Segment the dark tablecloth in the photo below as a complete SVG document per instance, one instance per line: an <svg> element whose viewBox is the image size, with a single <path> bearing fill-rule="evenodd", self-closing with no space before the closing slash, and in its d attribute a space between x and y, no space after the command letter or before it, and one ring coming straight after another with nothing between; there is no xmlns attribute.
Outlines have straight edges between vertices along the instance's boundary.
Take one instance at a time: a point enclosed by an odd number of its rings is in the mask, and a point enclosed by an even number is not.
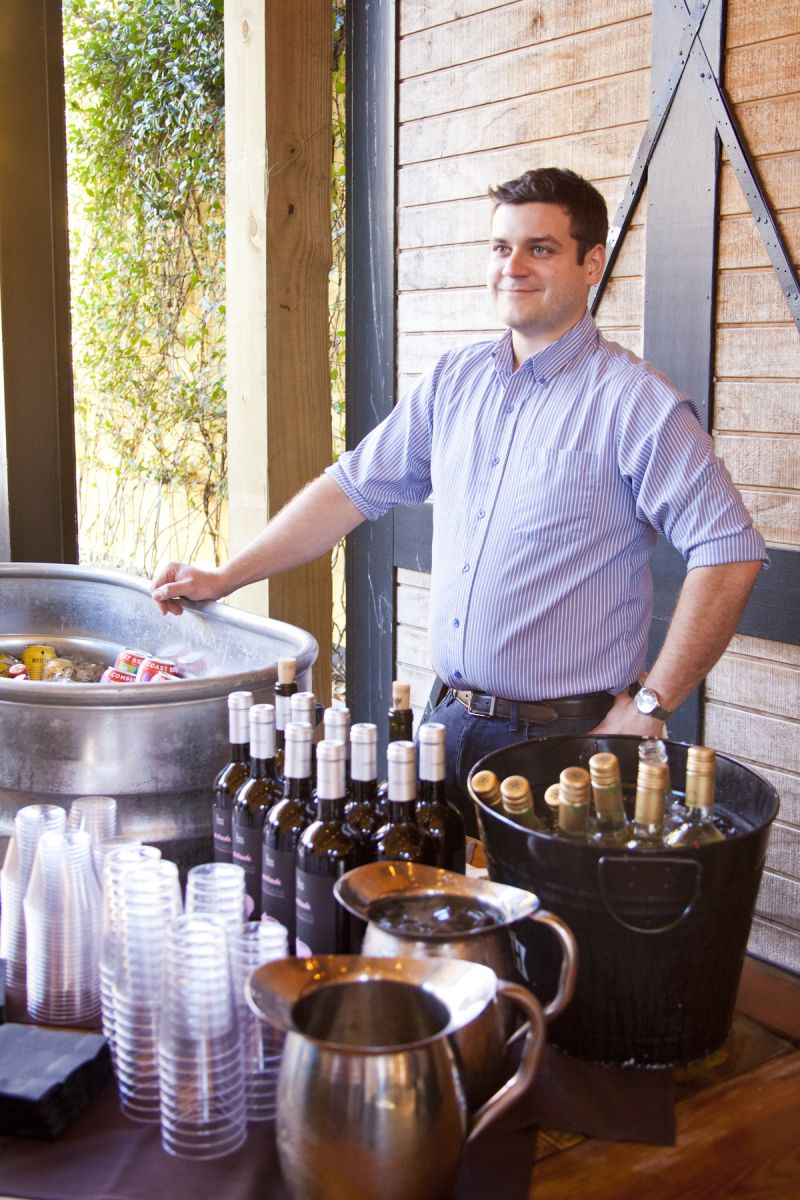
<svg viewBox="0 0 800 1200"><path fill-rule="evenodd" d="M209 1163L175 1159L161 1149L158 1126L133 1123L121 1114L114 1089L108 1086L56 1143L0 1137L0 1193L29 1200L291 1200L280 1174L272 1124L250 1124L247 1144L233 1155ZM671 1072L597 1066L547 1048L535 1083L503 1119L468 1146L454 1193L454 1200L481 1200L495 1195L507 1200L527 1200L536 1152L536 1131L540 1124L608 1139L674 1145L674 1110Z"/></svg>

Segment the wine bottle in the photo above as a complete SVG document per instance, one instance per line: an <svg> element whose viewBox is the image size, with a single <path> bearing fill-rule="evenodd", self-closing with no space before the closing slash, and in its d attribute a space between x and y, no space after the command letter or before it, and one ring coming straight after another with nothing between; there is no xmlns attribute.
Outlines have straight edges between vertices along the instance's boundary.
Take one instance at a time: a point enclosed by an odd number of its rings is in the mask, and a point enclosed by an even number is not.
<svg viewBox="0 0 800 1200"><path fill-rule="evenodd" d="M346 795L349 799L351 780L351 752L350 735L351 719L350 710L345 707L329 707L324 710L323 723L324 739L342 742L345 747L345 773Z"/></svg>
<svg viewBox="0 0 800 1200"><path fill-rule="evenodd" d="M518 775L513 775L505 777L500 785L502 809L514 822L528 829L540 831L544 829L544 825L535 812L530 785L525 777Z"/></svg>
<svg viewBox="0 0 800 1200"><path fill-rule="evenodd" d="M296 919L297 953L310 955L350 952L349 934L350 926L348 911L336 901L333 890L335 880L359 863L359 844L344 822L345 790L345 746L343 742L324 739L317 746L318 777L316 818L301 834L297 849L296 882Z"/></svg>
<svg viewBox="0 0 800 1200"><path fill-rule="evenodd" d="M662 739L654 738L650 738L640 741L638 748L639 763L653 763L662 765L666 767L664 790L664 830L665 834L676 828L685 821L687 814L686 806L673 795L670 778L668 756L665 743Z"/></svg>
<svg viewBox="0 0 800 1200"><path fill-rule="evenodd" d="M392 685L392 703L387 713L388 721L388 744L400 740L409 742L413 740L413 711L410 705L410 684L402 681L394 681ZM379 783L378 796L378 804L387 813L388 780Z"/></svg>
<svg viewBox="0 0 800 1200"><path fill-rule="evenodd" d="M416 755L414 743L402 740L391 743L387 750L388 778L388 821L377 831L374 841L376 860L397 860L420 863L432 866L436 866L436 844L430 833L419 825L416 819Z"/></svg>
<svg viewBox="0 0 800 1200"><path fill-rule="evenodd" d="M466 869L466 840L464 819L459 810L448 801L445 784L446 768L445 756L446 726L436 722L428 722L420 727L418 736L419 746L419 774L416 812L417 822L433 836L437 847L436 866L464 874Z"/></svg>
<svg viewBox="0 0 800 1200"><path fill-rule="evenodd" d="M297 845L301 834L316 815L310 775L312 728L308 723L289 722L285 729L285 773L284 796L268 813L264 828L262 868L262 916L276 920L287 928L289 954L295 953L295 897Z"/></svg>
<svg viewBox="0 0 800 1200"><path fill-rule="evenodd" d="M214 862L232 862L232 831L231 824L233 800L238 789L249 775L249 711L253 704L253 694L248 691L231 692L227 697L230 748L228 761L218 773L214 781L214 794L212 820Z"/></svg>
<svg viewBox="0 0 800 1200"><path fill-rule="evenodd" d="M544 801L547 811L547 827L550 831L557 829L560 803L560 790L558 782L548 786L544 794Z"/></svg>
<svg viewBox="0 0 800 1200"><path fill-rule="evenodd" d="M687 818L678 828L669 833L665 839L666 845L694 848L700 845L724 840L725 835L714 823L714 799L716 758L714 749L701 746L692 746L687 749L685 799L687 810Z"/></svg>
<svg viewBox="0 0 800 1200"><path fill-rule="evenodd" d="M385 823L385 816L377 805L377 727L370 723L357 723L352 725L350 732L351 754L351 785L350 798L345 807L345 819L349 829L357 840L360 852L360 863L364 864L374 860L374 836Z"/></svg>
<svg viewBox="0 0 800 1200"><path fill-rule="evenodd" d="M596 816L595 829L592 836L594 840L601 844L611 846L625 846L630 839L631 833L624 806L619 762L615 753L601 752L591 756L588 764Z"/></svg>
<svg viewBox="0 0 800 1200"><path fill-rule="evenodd" d="M634 816L632 824L632 837L628 844L628 848L634 850L662 848L664 843L664 804L665 788L668 783L668 768L666 763L640 760L637 777L637 786Z"/></svg>
<svg viewBox="0 0 800 1200"><path fill-rule="evenodd" d="M250 753L250 774L237 791L233 801L231 825L232 829L232 861L243 868L245 875L248 917L257 921L261 915L262 864L263 829L268 812L282 798L282 788L277 776L275 756L275 708L268 704L254 704L249 711Z"/></svg>
<svg viewBox="0 0 800 1200"><path fill-rule="evenodd" d="M590 831L589 814L590 777L588 772L580 767L567 767L559 775L559 800L558 833L566 837L585 838Z"/></svg>
<svg viewBox="0 0 800 1200"><path fill-rule="evenodd" d="M298 689L296 681L296 658L285 657L278 659L277 668L278 680L274 687L275 707L275 731L276 765L279 778L283 778L285 731L286 724L291 720L290 703L291 696L295 694Z"/></svg>
<svg viewBox="0 0 800 1200"><path fill-rule="evenodd" d="M489 770L482 770L471 777L471 786L474 793L482 802L489 806L496 808L501 806L500 782L496 774Z"/></svg>

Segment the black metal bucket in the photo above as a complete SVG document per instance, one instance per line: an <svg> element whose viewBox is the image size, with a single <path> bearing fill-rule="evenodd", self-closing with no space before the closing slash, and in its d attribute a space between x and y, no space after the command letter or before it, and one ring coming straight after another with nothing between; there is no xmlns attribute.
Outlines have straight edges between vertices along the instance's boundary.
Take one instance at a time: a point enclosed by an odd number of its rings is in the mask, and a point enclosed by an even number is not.
<svg viewBox="0 0 800 1200"><path fill-rule="evenodd" d="M692 850L665 848L663 852L631 852L568 840L521 828L499 811L476 800L477 814L491 880L535 891L544 906L570 925L580 950L577 982L572 1004L550 1025L549 1040L567 1051L600 1062L665 1066L697 1059L720 1047L729 1031L772 820L779 809L775 789L750 769L726 756L717 755L717 811L737 827L737 836ZM567 765L585 766L596 751L612 751L619 758L625 794L635 791L639 737L556 736L522 742L483 757L472 770L492 770L500 779L515 773L526 776L537 798ZM517 933L521 967L537 997L546 1001L557 987L559 962L547 938L519 925ZM673 790L683 792L687 745L667 742Z"/></svg>

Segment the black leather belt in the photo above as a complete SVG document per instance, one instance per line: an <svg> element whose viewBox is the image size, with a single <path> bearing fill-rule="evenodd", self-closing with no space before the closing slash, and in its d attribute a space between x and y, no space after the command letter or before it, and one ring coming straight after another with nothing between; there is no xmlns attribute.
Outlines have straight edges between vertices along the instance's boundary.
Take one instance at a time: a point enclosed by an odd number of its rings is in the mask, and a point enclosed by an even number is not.
<svg viewBox="0 0 800 1200"><path fill-rule="evenodd" d="M538 724L548 724L560 718L595 718L600 721L611 707L614 697L607 691L598 692L535 702L518 702L473 691L451 689L452 694L473 716L486 718L509 719Z"/></svg>

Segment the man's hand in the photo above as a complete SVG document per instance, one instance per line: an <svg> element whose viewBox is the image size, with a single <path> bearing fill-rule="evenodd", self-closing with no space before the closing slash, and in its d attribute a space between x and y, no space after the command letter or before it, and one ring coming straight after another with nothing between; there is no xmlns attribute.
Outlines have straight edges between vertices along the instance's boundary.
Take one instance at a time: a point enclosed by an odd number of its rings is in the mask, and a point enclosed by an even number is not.
<svg viewBox="0 0 800 1200"><path fill-rule="evenodd" d="M656 718L645 716L639 713L635 706L633 698L625 691L616 696L613 704L601 723L589 733L593 736L622 735L626 734L638 736L642 738L666 738L665 725Z"/></svg>
<svg viewBox="0 0 800 1200"><path fill-rule="evenodd" d="M216 600L225 594L219 572L215 569L204 570L190 564L175 562L169 562L158 571L151 584L151 595L158 604L163 614L180 615L183 611L182 599L198 600Z"/></svg>

